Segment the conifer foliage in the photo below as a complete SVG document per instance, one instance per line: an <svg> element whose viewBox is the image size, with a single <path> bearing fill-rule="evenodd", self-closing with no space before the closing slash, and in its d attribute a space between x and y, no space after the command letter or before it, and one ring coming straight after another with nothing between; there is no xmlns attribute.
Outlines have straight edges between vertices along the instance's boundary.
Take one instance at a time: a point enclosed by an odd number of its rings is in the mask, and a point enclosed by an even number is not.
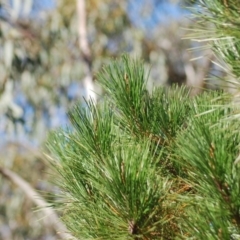
<svg viewBox="0 0 240 240"><path fill-rule="evenodd" d="M158 88L148 91L146 87L147 78L142 61L132 60L125 54L121 59L114 61L102 70L98 77L98 81L106 92L105 98L96 105L92 101L87 102L85 107L76 106L70 111L69 116L72 124L70 128L56 131L50 135L48 145L54 157L53 165L58 171L57 182L63 193L58 207L64 212L62 218L69 230L76 239L111 239L128 240L183 239L240 239L240 169L239 144L240 140L239 121L231 117L238 111L238 107L232 104L231 97L222 92L207 92L195 97L189 97L189 92L185 87ZM236 7L232 1L212 1L224 8ZM215 14L215 10L209 1L201 1L203 6L208 9L210 13ZM217 41L213 41L214 49L218 52Z"/></svg>
<svg viewBox="0 0 240 240"><path fill-rule="evenodd" d="M88 101L86 108L75 107L69 114L73 129L58 131L52 134L49 140L49 146L57 159L54 166L58 169L61 177L59 184L65 194L61 204L64 211L63 219L73 235L80 239L229 239L234 234L238 234L239 220L239 198L240 184L239 165L236 161L240 136L237 130L238 124L225 119L232 110L214 107L228 101L219 97L223 93L215 92L209 92L194 98L190 98L187 90L179 87L154 89L151 93L146 90L146 77L142 63L123 56L121 60L116 61L105 69L99 76L99 80L107 93L106 98L97 106Z"/></svg>

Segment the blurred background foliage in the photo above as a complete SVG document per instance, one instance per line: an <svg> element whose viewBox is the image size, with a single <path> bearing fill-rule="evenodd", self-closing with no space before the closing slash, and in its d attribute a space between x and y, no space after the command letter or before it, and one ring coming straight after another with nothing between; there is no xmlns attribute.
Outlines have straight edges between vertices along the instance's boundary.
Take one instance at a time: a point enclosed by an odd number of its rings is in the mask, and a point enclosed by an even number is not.
<svg viewBox="0 0 240 240"><path fill-rule="evenodd" d="M78 16L77 7L78 0L60 0L56 1L30 0L1 0L0 5L0 138L0 166L5 167L12 170L30 183L37 191L58 191L51 184L51 171L41 153L44 149L44 141L49 130L68 124L67 110L76 102L82 103L82 96L87 96L85 77L90 71L94 82L94 90L97 94L101 94L101 90L97 85L96 73L106 63L126 52L132 56L144 59L147 68L151 69L149 80L149 88L157 85L186 84L194 88L191 94L199 94L203 88L218 88L217 81L205 82L204 78L210 76L221 77L223 73L212 63L214 56L209 49L203 47L201 42L185 40L189 31L184 29L194 28L196 21L185 7L197 8L197 1L161 0L87 0L85 4L87 40L91 54L86 54L79 44L79 23L83 16ZM33 211L34 205L24 194L21 190L0 176L0 239L58 239L55 230L49 225L44 224L44 217L41 211ZM187 51L193 47L198 51Z"/></svg>

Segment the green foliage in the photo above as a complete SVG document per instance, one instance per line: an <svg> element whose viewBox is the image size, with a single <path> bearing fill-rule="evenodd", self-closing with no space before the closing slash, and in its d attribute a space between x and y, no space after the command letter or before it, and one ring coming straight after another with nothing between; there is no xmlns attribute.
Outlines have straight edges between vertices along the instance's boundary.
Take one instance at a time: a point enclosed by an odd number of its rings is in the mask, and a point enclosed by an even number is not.
<svg viewBox="0 0 240 240"><path fill-rule="evenodd" d="M60 205L65 211L63 219L73 235L80 239L210 239L240 239L240 187L239 146L240 138L237 99L222 91L208 92L192 98L188 89L181 87L147 89L147 77L142 61L130 60L128 56L123 56L120 60L114 61L98 75L98 80L107 95L98 105L88 102L85 108L76 107L69 113L73 128L68 131L64 130L53 133L49 141L49 146L55 154L56 166L62 177L59 185L65 194ZM226 63L233 78L238 82L240 74L238 63L239 47L239 32L238 27L239 3L230 0L222 1L201 0L199 4L199 22L202 27L196 31L195 36L209 42L218 57ZM209 31L205 26L210 26Z"/></svg>
<svg viewBox="0 0 240 240"><path fill-rule="evenodd" d="M199 17L198 24L194 31L193 29L191 37L203 41L208 42L209 46L213 49L218 58L224 62L223 69L229 74L234 75L237 81L235 87L239 87L239 82L240 72L239 63L240 45L239 14L240 2L233 0L200 0L198 6L197 11L192 9L195 15Z"/></svg>
<svg viewBox="0 0 240 240"><path fill-rule="evenodd" d="M176 223L171 217L177 214L178 203L170 200L170 188L174 181L160 175L158 166L162 155L152 147L151 139L146 138L143 131L140 138L136 138L133 131L133 136L129 135L130 126L123 127L125 112L114 108L112 102L107 102L98 108L89 102L86 109L74 108L70 115L74 130L67 133L65 131L61 133L57 132L50 137L49 144L61 161L58 168L65 181L60 183L68 195L68 207L63 219L76 237L88 239L136 239L157 237L163 239L171 239L175 234ZM136 109L138 101L130 103L125 100L135 93L140 89L147 91L142 86L144 78L133 74L130 78L133 86L139 80L137 85L129 93L123 87L122 106ZM142 70L142 66L135 62L133 64L124 56L122 63L130 69ZM115 87L120 89L124 83L117 81ZM112 67L117 71L118 67L116 62ZM116 121L121 114L120 122ZM116 93L114 100L118 97Z"/></svg>
<svg viewBox="0 0 240 240"><path fill-rule="evenodd" d="M159 22L158 11L163 9L156 6L167 1L156 1L152 4L147 0L135 7L134 1L118 0L84 0L86 4L86 26L87 40L90 46L91 58L84 56L79 44L79 31L82 27L83 22L77 12L77 4L84 1L61 0L54 1L28 0L2 0L0 6L0 73L0 120L1 144L0 165L13 170L31 184L34 188L44 192L55 192L55 187L46 182L50 182L51 175L43 156L39 152L48 130L68 122L64 112L77 100L81 101L84 94L85 78L89 72L88 65L92 67L91 74L93 75L106 63L126 51L131 55L139 56L144 59L145 65L151 65L151 74L148 82L155 81L158 85L173 81L178 82L186 81L183 68L193 56L187 55L185 49L190 47L190 41L182 41L183 31L178 31L180 25L189 26L190 22L183 17L175 19L168 18L167 24ZM10 240L19 239L45 239L51 237L59 239L51 225L45 226L41 213L36 213L30 204L30 200L22 194L21 190L6 182L9 180L1 179L0 194L0 239ZM145 118L143 113L139 114L140 128L145 128L144 132L139 133L135 130L139 142L143 136L148 137L152 133L157 145L159 140L156 135L159 128L158 123L151 125L151 117ZM155 97L147 108L143 108L142 111L150 111L153 118L159 119L158 113L159 101ZM150 23L148 17L155 21L155 27L148 28L143 25ZM132 23L135 18L129 17L136 13L140 21ZM202 71L202 67L192 62L191 66ZM168 132L161 135L166 142ZM172 163L166 160L170 172ZM169 1L172 5L180 1ZM170 125L166 122L166 131ZM164 122L165 115L160 121ZM162 151L157 149L159 155ZM148 125L151 129L147 132ZM114 113L114 123L116 118Z"/></svg>
<svg viewBox="0 0 240 240"><path fill-rule="evenodd" d="M157 88L150 92L146 89L147 77L141 62L123 56L120 60L115 61L109 66L105 67L99 75L99 81L107 92L107 96L97 106L89 101L84 109L76 105L69 114L73 129L57 131L51 135L48 144L56 159L55 166L62 177L58 183L65 195L62 199L61 207L64 211L63 220L73 235L80 239L230 239L230 237L238 237L240 222L239 208L240 204L239 198L240 188L239 165L236 161L240 136L237 130L240 124L226 119L232 112L232 108L215 108L219 105L228 104L230 100L221 92L208 92L194 98L190 97L188 90L182 87L164 88Z"/></svg>
<svg viewBox="0 0 240 240"><path fill-rule="evenodd" d="M177 138L176 145L175 157L174 161L176 161L186 169L190 181L197 193L194 197L197 202L192 204L193 209L188 212L188 216L191 221L186 221L192 233L199 239L229 239L232 234L231 229L239 228L239 198L240 190L239 165L234 162L239 153L239 144L240 136L239 131L235 130L239 128L239 123L234 123L223 118L229 113L224 109L218 108L213 112L196 118L190 124L187 131L181 132ZM213 106L209 105L204 108L213 108Z"/></svg>
<svg viewBox="0 0 240 240"><path fill-rule="evenodd" d="M184 88L173 87L171 90L166 88L154 88L151 94L146 90L147 76L144 71L143 64L138 61L131 61L127 56L123 56L121 61L117 61L102 70L104 71L99 75L99 81L110 97L109 101L111 102L113 107L117 109L118 114L117 119L119 125L130 133L135 135L138 137L147 137L152 139L158 144L163 143L171 139L179 128L184 123L184 119L189 111L188 102L189 91ZM180 107L178 103L179 99L183 103Z"/></svg>

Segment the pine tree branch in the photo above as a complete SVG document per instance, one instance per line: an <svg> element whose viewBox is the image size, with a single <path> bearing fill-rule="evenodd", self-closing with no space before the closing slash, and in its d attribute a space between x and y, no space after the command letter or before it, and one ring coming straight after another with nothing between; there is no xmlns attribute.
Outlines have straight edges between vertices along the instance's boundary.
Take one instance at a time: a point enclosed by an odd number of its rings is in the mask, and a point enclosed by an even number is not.
<svg viewBox="0 0 240 240"><path fill-rule="evenodd" d="M54 228L61 239L74 239L67 231L66 227L60 222L59 218L53 209L51 209L44 199L23 179L18 175L12 171L8 169L1 167L0 168L0 174L4 177L8 179L13 183L23 190L27 197L33 201L44 213L46 217L47 221L46 221L48 225L51 224Z"/></svg>

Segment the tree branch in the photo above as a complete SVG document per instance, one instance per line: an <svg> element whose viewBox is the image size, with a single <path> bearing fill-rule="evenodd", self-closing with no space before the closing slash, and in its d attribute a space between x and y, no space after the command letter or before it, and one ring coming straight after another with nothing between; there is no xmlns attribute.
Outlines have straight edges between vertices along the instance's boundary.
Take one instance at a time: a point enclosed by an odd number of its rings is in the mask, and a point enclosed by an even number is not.
<svg viewBox="0 0 240 240"><path fill-rule="evenodd" d="M53 209L52 210L49 206L41 196L23 179L18 175L10 170L2 167L0 167L0 174L22 189L24 191L28 198L32 200L37 206L41 208L41 209L44 213L47 219L47 223L52 225L61 239L74 239L74 237L68 233L66 228L59 219L59 218Z"/></svg>
<svg viewBox="0 0 240 240"><path fill-rule="evenodd" d="M86 11L85 0L75 0L77 1L77 5L78 25L79 45L80 50L83 56L84 62L86 63L87 69L87 73L83 81L83 83L86 89L86 99L88 100L91 98L95 103L96 101L96 95L94 91L94 87L92 73L92 59L91 52L88 41L87 36L87 30L86 15Z"/></svg>
<svg viewBox="0 0 240 240"><path fill-rule="evenodd" d="M89 66L90 69L92 61L91 58L91 53L87 37L86 11L85 2L84 0L77 0L77 13L79 22L78 23L79 44L80 49L83 55L85 61Z"/></svg>

